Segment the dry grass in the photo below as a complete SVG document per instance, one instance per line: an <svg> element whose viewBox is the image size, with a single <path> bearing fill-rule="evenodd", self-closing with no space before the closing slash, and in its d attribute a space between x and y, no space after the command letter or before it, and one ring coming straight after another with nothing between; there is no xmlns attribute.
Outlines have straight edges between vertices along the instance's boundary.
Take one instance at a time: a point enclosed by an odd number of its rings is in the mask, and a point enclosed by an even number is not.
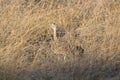
<svg viewBox="0 0 120 80"><path fill-rule="evenodd" d="M0 0L0 80L17 80L20 76L21 80L119 80L120 78L120 0ZM66 33L64 37L58 38L57 42L53 40L53 32L48 25L54 23L59 26L64 28ZM8 75L12 73L14 75ZM83 50L81 53L81 48Z"/></svg>

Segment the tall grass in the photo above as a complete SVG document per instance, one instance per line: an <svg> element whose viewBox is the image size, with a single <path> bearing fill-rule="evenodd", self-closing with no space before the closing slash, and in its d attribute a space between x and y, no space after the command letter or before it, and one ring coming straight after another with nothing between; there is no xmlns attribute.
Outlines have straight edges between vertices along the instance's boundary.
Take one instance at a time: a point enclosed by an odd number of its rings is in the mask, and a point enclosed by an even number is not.
<svg viewBox="0 0 120 80"><path fill-rule="evenodd" d="M30 69L34 69L40 61L38 60L44 60L45 55L46 56L53 55L54 53L58 55L57 58L58 62L60 57L59 54L63 52L64 57L63 61L60 63L63 63L70 60L68 58L69 54L75 53L77 52L75 48L73 47L80 46L84 49L84 55L88 56L85 60L89 60L94 63L95 59L97 60L102 59L107 63L113 61L113 65L115 64L119 64L120 62L119 58L120 54L120 1L118 0L0 0L0 66L5 67L11 71L9 72L18 73L23 70ZM53 34L49 27L50 22L51 23L55 23L64 28L66 32L66 35L62 38L60 38L58 43L56 44L53 39L50 43L43 43L49 39L52 39L51 36ZM85 64L85 62L83 62L79 64ZM40 55L43 56L43 57L43 58L40 58ZM71 59L73 59L73 56L71 56ZM41 54L44 53L46 54L44 55ZM46 35L46 37L42 36Z"/></svg>

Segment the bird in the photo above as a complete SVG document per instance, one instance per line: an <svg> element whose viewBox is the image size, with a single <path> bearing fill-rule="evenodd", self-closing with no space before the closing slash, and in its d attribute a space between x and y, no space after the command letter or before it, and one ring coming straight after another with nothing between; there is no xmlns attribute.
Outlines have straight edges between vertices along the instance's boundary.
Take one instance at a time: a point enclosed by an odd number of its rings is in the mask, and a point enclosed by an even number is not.
<svg viewBox="0 0 120 80"><path fill-rule="evenodd" d="M65 29L64 28L60 26L55 24L56 23L52 23L51 25L50 23L50 27L53 31L53 35L55 41L56 39L57 41L58 37L64 37L65 35Z"/></svg>

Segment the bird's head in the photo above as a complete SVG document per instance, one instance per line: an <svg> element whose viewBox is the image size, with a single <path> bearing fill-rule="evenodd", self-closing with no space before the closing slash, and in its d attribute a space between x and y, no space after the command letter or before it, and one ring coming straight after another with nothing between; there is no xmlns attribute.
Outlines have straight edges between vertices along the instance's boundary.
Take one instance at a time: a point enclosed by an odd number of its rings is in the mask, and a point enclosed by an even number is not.
<svg viewBox="0 0 120 80"><path fill-rule="evenodd" d="M49 23L50 29L51 27L54 31L56 28L56 27L55 23L51 23L50 25Z"/></svg>

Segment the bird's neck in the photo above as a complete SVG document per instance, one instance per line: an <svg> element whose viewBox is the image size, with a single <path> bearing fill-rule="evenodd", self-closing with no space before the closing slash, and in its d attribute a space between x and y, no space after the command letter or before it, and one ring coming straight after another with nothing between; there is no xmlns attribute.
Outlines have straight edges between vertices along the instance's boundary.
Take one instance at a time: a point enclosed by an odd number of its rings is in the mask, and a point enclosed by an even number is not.
<svg viewBox="0 0 120 80"><path fill-rule="evenodd" d="M56 32L56 28L54 28L54 38L55 42L57 39Z"/></svg>

